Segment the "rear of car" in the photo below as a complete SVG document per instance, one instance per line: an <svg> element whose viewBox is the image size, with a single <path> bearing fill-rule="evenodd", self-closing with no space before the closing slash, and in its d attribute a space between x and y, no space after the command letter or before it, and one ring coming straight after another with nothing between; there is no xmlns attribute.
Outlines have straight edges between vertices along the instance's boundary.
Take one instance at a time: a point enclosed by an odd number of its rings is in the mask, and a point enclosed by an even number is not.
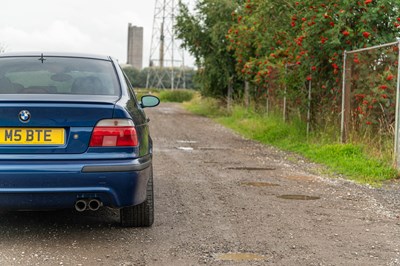
<svg viewBox="0 0 400 266"><path fill-rule="evenodd" d="M17 210L75 208L79 211L96 210L103 206L121 209L121 223L125 226L150 226L153 222L152 145L146 117L143 108L157 105L159 101L153 97L147 97L148 105L138 103L131 87L116 61L109 57L69 54L0 54L0 209Z"/></svg>

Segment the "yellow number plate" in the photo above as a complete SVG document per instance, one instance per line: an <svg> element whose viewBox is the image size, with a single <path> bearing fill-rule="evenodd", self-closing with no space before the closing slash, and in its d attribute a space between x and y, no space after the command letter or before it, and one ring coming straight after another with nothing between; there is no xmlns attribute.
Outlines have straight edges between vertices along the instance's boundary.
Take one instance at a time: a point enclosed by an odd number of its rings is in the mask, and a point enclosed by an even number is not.
<svg viewBox="0 0 400 266"><path fill-rule="evenodd" d="M65 130L61 128L0 128L0 144L27 145L63 145L65 142Z"/></svg>

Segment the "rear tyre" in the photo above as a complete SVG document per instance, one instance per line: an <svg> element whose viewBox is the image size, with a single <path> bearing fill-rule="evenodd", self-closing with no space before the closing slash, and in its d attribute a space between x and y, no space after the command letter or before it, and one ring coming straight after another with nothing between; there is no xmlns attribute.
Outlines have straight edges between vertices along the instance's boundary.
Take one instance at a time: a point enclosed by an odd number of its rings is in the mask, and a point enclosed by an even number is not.
<svg viewBox="0 0 400 266"><path fill-rule="evenodd" d="M138 205L126 207L120 209L120 221L122 226L127 227L149 227L153 224L154 220L154 204L153 181L153 169L151 168L150 175L147 186L147 196L146 201Z"/></svg>

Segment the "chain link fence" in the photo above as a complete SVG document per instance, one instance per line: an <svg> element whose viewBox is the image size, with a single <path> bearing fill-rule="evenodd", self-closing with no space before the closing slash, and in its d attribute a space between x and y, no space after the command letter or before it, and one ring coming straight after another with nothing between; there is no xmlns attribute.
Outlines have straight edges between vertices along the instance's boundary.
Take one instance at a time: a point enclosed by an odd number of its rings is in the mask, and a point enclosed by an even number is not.
<svg viewBox="0 0 400 266"><path fill-rule="evenodd" d="M393 149L395 158L397 158L398 121L399 99L399 53L400 41L383 45L351 51L345 51L344 55L343 74L342 116L341 127L341 134L342 142L346 142L355 136L362 136L367 134L377 141L382 142L385 140L395 140L390 142L391 147L383 147Z"/></svg>

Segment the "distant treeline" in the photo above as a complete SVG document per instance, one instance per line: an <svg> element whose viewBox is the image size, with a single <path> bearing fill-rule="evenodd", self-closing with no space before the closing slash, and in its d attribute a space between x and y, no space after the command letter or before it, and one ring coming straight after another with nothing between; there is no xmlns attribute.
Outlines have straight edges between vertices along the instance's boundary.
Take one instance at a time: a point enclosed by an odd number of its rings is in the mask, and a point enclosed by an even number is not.
<svg viewBox="0 0 400 266"><path fill-rule="evenodd" d="M170 76L171 69L166 68L164 69L155 69L146 68L139 70L130 66L124 66L123 69L132 84L134 88L146 88L148 77L150 81L154 80L156 75L159 77L163 77L162 80L163 85L165 89L171 88L171 74ZM176 88L178 83L178 88L195 89L199 89L195 78L197 71L191 68L185 68L182 73L180 68L173 69L176 74L181 72L183 76L176 75L174 83ZM151 85L152 82L150 82L150 87L156 87L156 85Z"/></svg>

